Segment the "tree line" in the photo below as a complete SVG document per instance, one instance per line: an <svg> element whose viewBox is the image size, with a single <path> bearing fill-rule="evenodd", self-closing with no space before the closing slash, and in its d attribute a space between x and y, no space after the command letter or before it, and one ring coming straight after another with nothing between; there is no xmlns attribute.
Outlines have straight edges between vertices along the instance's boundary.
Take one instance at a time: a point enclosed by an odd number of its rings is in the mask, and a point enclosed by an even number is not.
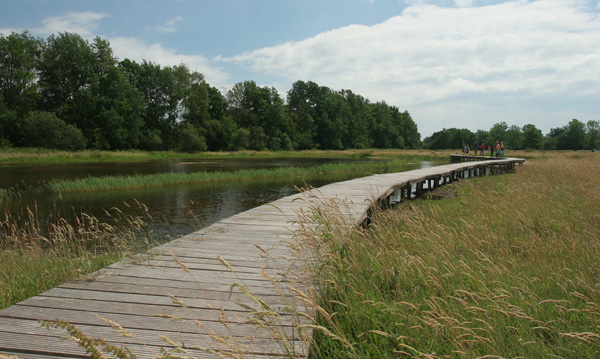
<svg viewBox="0 0 600 359"><path fill-rule="evenodd" d="M253 81L239 82L224 94L206 82L202 74L191 70L184 64L176 66L162 66L145 60L140 63L127 59L118 61L107 41L97 37L91 42L74 33L54 34L45 39L35 37L25 31L0 37L0 147L41 147L74 150L88 148L111 150L124 150L128 149L189 151L325 149L376 148L417 148L421 145L418 129L410 114L384 102L373 103L350 90L335 91L310 81L296 81L283 100L276 89L258 85Z"/></svg>
<svg viewBox="0 0 600 359"><path fill-rule="evenodd" d="M585 123L573 118L567 125L552 129L545 135L535 125L531 124L520 127L513 125L509 127L506 122L496 123L489 131L481 130L475 132L465 129L449 128L436 132L423 140L424 147L432 149L439 149L462 148L467 144L471 146L483 143L487 145L493 144L497 141L503 141L506 147L510 149L563 150L594 150L600 148L600 122L596 120L591 120Z"/></svg>

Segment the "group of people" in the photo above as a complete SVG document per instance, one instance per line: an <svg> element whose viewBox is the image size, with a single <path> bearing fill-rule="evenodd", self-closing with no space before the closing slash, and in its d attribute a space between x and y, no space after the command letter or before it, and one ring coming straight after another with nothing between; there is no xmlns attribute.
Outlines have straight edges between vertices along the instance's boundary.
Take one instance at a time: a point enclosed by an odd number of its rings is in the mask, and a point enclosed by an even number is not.
<svg viewBox="0 0 600 359"><path fill-rule="evenodd" d="M480 146L478 143L474 143L473 150L476 156L480 151L480 156L485 156L486 147L490 152L490 156L498 158L499 157L504 157L504 153L505 149L504 142L496 141L496 144L492 144L487 147L483 142ZM468 154L471 149L468 144L463 146L463 153Z"/></svg>

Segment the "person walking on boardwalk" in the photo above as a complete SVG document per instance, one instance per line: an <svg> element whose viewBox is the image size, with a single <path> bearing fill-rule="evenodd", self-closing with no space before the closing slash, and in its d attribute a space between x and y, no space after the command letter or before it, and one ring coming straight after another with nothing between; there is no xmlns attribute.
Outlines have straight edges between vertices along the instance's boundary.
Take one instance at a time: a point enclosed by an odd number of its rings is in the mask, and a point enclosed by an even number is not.
<svg viewBox="0 0 600 359"><path fill-rule="evenodd" d="M494 157L495 147L493 143L491 144L490 145L490 156L493 158Z"/></svg>
<svg viewBox="0 0 600 359"><path fill-rule="evenodd" d="M501 146L499 141L496 141L495 150L496 154L496 158L498 158L500 155Z"/></svg>
<svg viewBox="0 0 600 359"><path fill-rule="evenodd" d="M482 142L481 146L480 147L480 156L485 156L485 149L486 147L484 143Z"/></svg>
<svg viewBox="0 0 600 359"><path fill-rule="evenodd" d="M504 157L505 152L505 148L504 143L502 140L500 147L501 145L500 149L501 147L500 153L500 157Z"/></svg>

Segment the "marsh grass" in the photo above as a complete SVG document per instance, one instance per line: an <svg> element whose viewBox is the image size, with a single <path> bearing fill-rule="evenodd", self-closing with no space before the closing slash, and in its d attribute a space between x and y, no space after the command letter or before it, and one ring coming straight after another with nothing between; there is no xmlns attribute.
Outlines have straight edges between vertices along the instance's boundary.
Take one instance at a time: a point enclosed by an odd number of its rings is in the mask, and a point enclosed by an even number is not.
<svg viewBox="0 0 600 359"><path fill-rule="evenodd" d="M112 219L110 223L100 222L94 217L84 214L79 215L73 223L61 217L50 219L48 226L43 226L35 210L28 208L22 215L14 216L6 214L0 222L0 309L4 308L55 287L71 279L92 280L91 273L125 257L148 248L154 241L153 234L146 224L152 221L145 205L136 202L136 215L124 216L116 207L107 213Z"/></svg>
<svg viewBox="0 0 600 359"><path fill-rule="evenodd" d="M272 169L249 169L230 172L208 172L204 171L188 173L178 173L172 172L147 175L121 176L90 177L73 180L52 180L46 185L50 191L59 193L138 188L169 185L195 184L208 182L227 181L253 180L265 178L295 177L331 173L336 173L356 171L391 171L401 169L409 163L417 161L423 161L424 157L404 157L393 161L383 162L370 161L366 162L331 163L318 166L304 167L284 167Z"/></svg>
<svg viewBox="0 0 600 359"><path fill-rule="evenodd" d="M392 211L379 213L368 230L347 230L331 224L325 232L307 238L322 256L313 270L320 280L319 325L334 333L338 339L315 330L311 358L551 358L595 358L600 356L600 170L598 157L591 153L574 156L556 154L520 167L516 174L474 179L453 185L458 197L436 201L420 200L404 204Z"/></svg>

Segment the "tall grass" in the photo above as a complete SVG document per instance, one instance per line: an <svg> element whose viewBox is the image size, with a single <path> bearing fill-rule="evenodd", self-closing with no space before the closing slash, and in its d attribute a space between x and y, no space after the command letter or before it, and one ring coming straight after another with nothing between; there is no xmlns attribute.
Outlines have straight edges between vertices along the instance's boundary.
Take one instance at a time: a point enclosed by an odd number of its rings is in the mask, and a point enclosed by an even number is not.
<svg viewBox="0 0 600 359"><path fill-rule="evenodd" d="M311 351L311 358L600 358L600 168L597 156L591 153L576 156L560 154L524 165L513 175L473 179L452 186L458 197L436 201L419 200L378 215L369 230L348 230L345 225L335 226L336 218L328 217L315 235L306 237L321 256L313 270L319 279L318 323Z"/></svg>
<svg viewBox="0 0 600 359"><path fill-rule="evenodd" d="M207 182L247 180L253 180L262 178L292 177L328 173L335 173L355 171L391 171L400 169L411 162L424 160L423 157L405 157L387 162L363 162L331 163L317 166L305 167L284 167L272 169L248 169L231 172L205 172L179 173L173 172L144 175L122 176L90 177L73 180L52 180L47 185L50 190L57 193L137 188L167 185L174 185L191 184Z"/></svg>
<svg viewBox="0 0 600 359"><path fill-rule="evenodd" d="M4 308L55 287L71 279L86 278L91 273L132 254L147 248L153 241L153 235L146 224L151 221L146 206L136 203L138 213L133 216L124 217L115 207L110 214L113 218L112 223L101 223L94 217L82 214L71 224L63 218L55 218L46 228L41 224L36 211L28 208L23 215L14 217L6 214L0 222L0 309Z"/></svg>

